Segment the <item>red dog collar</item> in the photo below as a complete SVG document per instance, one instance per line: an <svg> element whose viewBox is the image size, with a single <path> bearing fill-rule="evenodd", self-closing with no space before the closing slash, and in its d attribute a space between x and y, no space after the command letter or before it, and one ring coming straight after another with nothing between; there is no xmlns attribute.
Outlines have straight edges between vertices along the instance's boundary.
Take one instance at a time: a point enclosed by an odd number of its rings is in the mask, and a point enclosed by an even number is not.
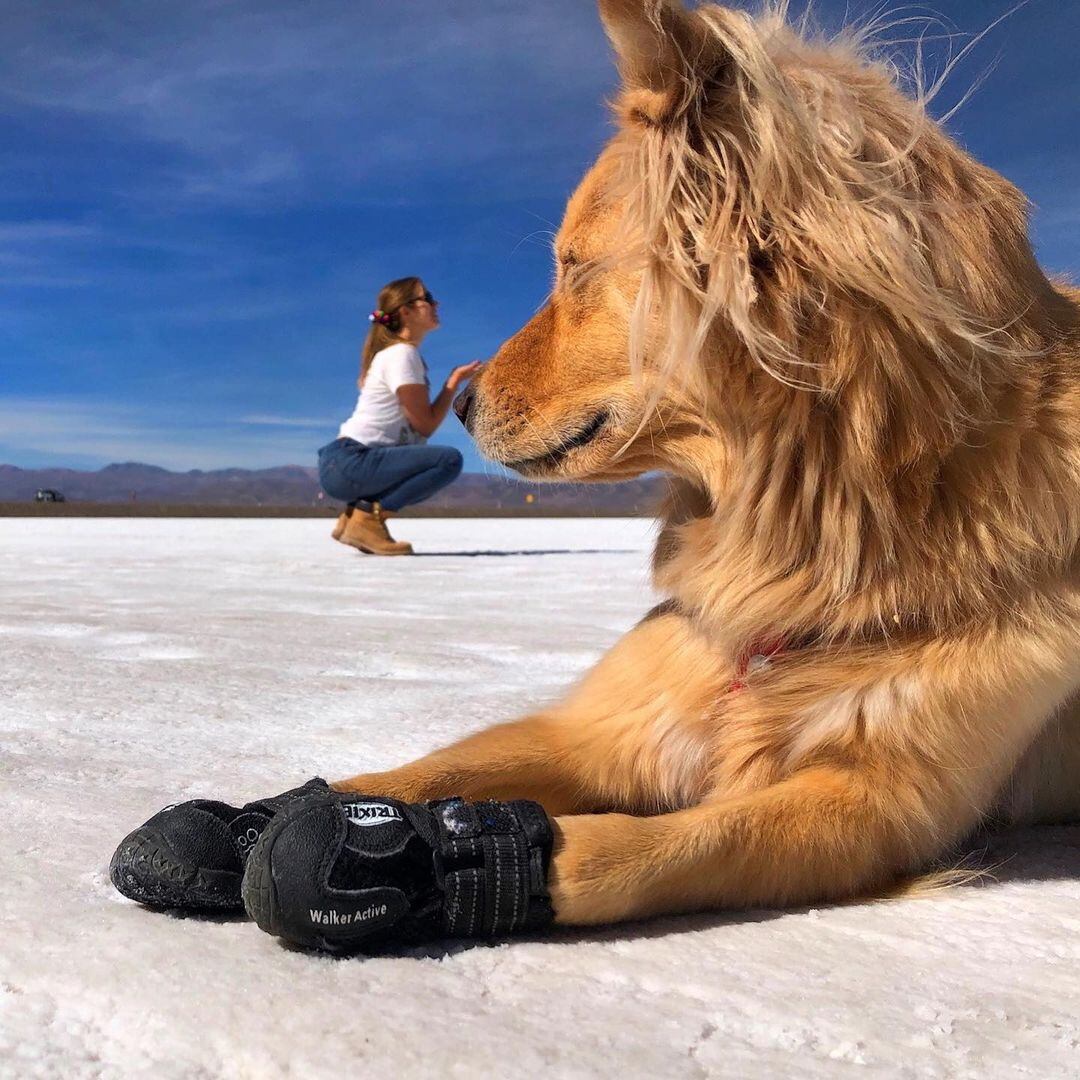
<svg viewBox="0 0 1080 1080"><path fill-rule="evenodd" d="M736 678L728 687L728 692L735 692L745 689L747 685L746 679L752 673L767 667L773 658L782 653L787 647L787 638L774 638L754 642L740 655L736 669Z"/></svg>

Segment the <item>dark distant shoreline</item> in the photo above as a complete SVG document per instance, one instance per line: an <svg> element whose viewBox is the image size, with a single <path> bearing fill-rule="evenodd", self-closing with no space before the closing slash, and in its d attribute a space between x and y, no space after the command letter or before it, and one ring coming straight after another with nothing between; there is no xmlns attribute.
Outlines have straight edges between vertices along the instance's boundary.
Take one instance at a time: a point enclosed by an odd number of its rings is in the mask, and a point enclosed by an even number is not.
<svg viewBox="0 0 1080 1080"><path fill-rule="evenodd" d="M54 468L33 470L0 464L0 516L235 517L320 517L336 515L340 507L321 493L316 469L298 465L251 470L232 468L209 471L174 472L155 466L131 462L111 465L95 471ZM606 517L655 516L667 487L663 478L653 475L618 483L533 483L508 474L463 473L455 482L409 513L418 517ZM67 501L56 504L34 502L37 491L58 491Z"/></svg>
<svg viewBox="0 0 1080 1080"><path fill-rule="evenodd" d="M340 511L340 507L194 505L190 504L76 502L40 503L23 502L0 502L0 518L49 518L72 517L118 518L323 519L334 519ZM655 516L655 511L603 508L587 509L537 505L526 507L444 507L419 505L402 511L401 518L523 518L611 518Z"/></svg>

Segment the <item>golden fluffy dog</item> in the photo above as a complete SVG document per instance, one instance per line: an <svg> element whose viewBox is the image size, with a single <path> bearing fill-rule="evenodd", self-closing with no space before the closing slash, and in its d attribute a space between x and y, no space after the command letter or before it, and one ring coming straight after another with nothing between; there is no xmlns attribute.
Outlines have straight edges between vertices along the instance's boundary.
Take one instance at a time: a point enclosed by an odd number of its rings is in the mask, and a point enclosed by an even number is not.
<svg viewBox="0 0 1080 1080"><path fill-rule="evenodd" d="M1030 823L1080 818L1080 293L1047 280L1031 253L1023 194L957 146L854 37L807 41L775 9L757 18L716 5L686 12L676 0L599 0L622 76L618 131L570 201L556 244L558 276L548 305L498 352L459 408L483 452L534 479L611 479L662 469L675 479L655 557L656 584L669 599L623 639L556 708L475 735L398 770L356 777L337 786L415 801L447 796L537 799L556 819L551 891L558 922L591 924L699 909L791 904L872 894L921 870L988 819Z"/></svg>

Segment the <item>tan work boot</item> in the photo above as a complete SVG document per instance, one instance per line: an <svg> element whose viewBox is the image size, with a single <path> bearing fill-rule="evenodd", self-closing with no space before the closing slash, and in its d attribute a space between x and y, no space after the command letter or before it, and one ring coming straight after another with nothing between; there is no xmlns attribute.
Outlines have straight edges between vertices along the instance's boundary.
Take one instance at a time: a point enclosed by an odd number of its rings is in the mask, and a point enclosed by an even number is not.
<svg viewBox="0 0 1080 1080"><path fill-rule="evenodd" d="M332 532L332 539L340 541L347 525L350 516L351 516L353 508L349 507L343 512L339 516Z"/></svg>
<svg viewBox="0 0 1080 1080"><path fill-rule="evenodd" d="M371 512L356 507L349 517L339 540L366 553L386 556L414 554L410 543L394 541L389 533L384 519L389 515L375 502Z"/></svg>

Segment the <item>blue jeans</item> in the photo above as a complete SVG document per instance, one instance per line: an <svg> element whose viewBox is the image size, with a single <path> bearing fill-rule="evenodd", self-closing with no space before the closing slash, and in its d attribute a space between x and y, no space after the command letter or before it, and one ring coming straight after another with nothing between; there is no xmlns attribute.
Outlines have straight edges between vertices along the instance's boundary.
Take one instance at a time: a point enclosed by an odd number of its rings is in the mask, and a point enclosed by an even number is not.
<svg viewBox="0 0 1080 1080"><path fill-rule="evenodd" d="M418 445L369 447L348 438L339 438L318 450L319 483L327 494L350 505L362 502L378 502L385 510L394 511L421 502L452 482L462 472L463 458L459 451L451 447Z"/></svg>

